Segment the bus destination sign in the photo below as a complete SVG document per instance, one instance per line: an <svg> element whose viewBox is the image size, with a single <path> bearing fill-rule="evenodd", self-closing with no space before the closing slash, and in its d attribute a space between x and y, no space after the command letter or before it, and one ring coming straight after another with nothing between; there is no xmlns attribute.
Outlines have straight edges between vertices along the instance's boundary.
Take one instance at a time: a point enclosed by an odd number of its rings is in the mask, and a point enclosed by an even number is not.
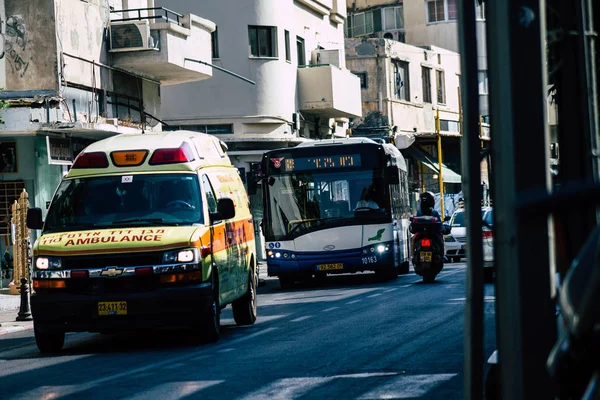
<svg viewBox="0 0 600 400"><path fill-rule="evenodd" d="M305 170L318 170L338 168L342 168L361 167L361 159L360 154L350 154L348 155L318 156L314 157L284 158L282 163L284 172L291 172Z"/></svg>

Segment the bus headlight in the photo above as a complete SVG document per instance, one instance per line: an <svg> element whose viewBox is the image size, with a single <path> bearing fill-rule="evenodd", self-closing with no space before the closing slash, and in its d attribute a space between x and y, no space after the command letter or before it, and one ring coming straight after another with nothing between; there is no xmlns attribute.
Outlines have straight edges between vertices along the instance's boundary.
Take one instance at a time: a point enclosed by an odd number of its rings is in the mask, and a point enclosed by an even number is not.
<svg viewBox="0 0 600 400"><path fill-rule="evenodd" d="M199 258L199 254L198 249L188 249L172 251L167 252L163 253L163 263L167 264L179 262L180 263L198 263Z"/></svg>
<svg viewBox="0 0 600 400"><path fill-rule="evenodd" d="M36 268L40 270L46 270L51 269L49 270L61 269L62 267L62 263L61 258L55 257L37 257L36 260Z"/></svg>
<svg viewBox="0 0 600 400"><path fill-rule="evenodd" d="M381 244L377 246L377 252L379 253L383 253L389 250L389 247L390 246Z"/></svg>

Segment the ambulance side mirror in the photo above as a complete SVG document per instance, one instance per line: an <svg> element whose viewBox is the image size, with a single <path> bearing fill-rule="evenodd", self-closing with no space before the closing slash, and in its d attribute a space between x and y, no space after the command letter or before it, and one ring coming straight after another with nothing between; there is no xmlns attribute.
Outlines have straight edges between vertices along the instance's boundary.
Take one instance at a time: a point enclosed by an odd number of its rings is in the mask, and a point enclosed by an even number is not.
<svg viewBox="0 0 600 400"><path fill-rule="evenodd" d="M28 228L31 229L42 229L43 225L42 214L42 210L39 208L29 208L27 214L27 219L26 223Z"/></svg>
<svg viewBox="0 0 600 400"><path fill-rule="evenodd" d="M233 218L235 215L235 209L233 200L229 198L222 198L218 200L217 208L217 212L210 215L211 221L212 222L229 219Z"/></svg>

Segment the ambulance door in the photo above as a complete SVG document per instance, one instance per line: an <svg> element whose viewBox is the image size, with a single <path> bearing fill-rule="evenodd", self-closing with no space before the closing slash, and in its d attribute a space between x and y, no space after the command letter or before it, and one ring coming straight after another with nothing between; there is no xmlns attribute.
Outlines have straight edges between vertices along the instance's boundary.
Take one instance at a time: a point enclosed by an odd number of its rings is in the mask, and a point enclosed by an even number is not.
<svg viewBox="0 0 600 400"><path fill-rule="evenodd" d="M234 289L233 284L233 280L231 274L231 266L228 261L228 257L226 224L222 221L210 221L212 253L213 261L218 270L219 276L220 294L224 296L223 300L230 296L229 292ZM202 175L201 180L206 203L209 213L215 213L217 210L217 201L219 197L218 193L215 191L210 179L207 175Z"/></svg>

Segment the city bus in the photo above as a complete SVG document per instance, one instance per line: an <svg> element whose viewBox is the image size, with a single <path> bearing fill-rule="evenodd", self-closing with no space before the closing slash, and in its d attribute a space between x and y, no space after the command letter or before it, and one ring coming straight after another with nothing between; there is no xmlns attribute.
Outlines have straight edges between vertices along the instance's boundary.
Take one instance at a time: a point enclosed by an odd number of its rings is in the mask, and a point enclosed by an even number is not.
<svg viewBox="0 0 600 400"><path fill-rule="evenodd" d="M329 274L351 273L372 271L384 279L393 279L409 270L409 235L408 228L410 211L407 166L402 154L394 145L367 138L338 138L301 143L297 147L272 150L264 154L261 164L264 211L262 225L266 248L268 275L278 277L281 288L290 288L296 281L315 278L323 278Z"/></svg>

